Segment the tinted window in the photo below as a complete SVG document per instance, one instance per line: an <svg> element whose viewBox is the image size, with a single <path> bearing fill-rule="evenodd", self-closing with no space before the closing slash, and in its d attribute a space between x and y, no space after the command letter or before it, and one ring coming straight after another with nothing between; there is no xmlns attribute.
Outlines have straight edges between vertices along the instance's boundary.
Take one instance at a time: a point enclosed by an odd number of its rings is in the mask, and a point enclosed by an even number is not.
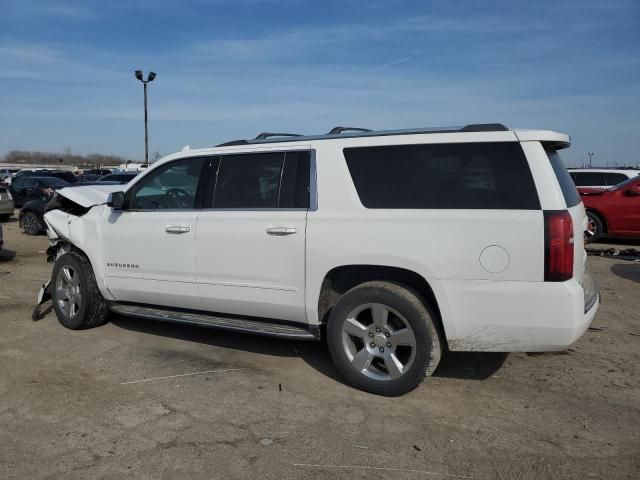
<svg viewBox="0 0 640 480"><path fill-rule="evenodd" d="M278 208L309 208L310 157L310 153L306 152L286 152L284 166L283 170L278 203Z"/></svg>
<svg viewBox="0 0 640 480"><path fill-rule="evenodd" d="M605 173L604 176L606 181L606 185L609 186L613 186L618 184L630 178L623 174L619 173Z"/></svg>
<svg viewBox="0 0 640 480"><path fill-rule="evenodd" d="M539 200L528 164L519 143L513 142L496 143L432 144L353 148L346 148L344 152L348 167L362 204L368 208L381 208L426 209L433 208L456 209L540 209Z"/></svg>
<svg viewBox="0 0 640 480"><path fill-rule="evenodd" d="M150 173L135 186L135 191L131 200L131 208L136 209L191 209L198 208L200 203L198 197L200 181L205 163L205 159L200 157L180 160L164 165Z"/></svg>
<svg viewBox="0 0 640 480"><path fill-rule="evenodd" d="M603 173L595 172L577 172L574 178L576 186L585 187L602 186L606 186L604 175Z"/></svg>
<svg viewBox="0 0 640 480"><path fill-rule="evenodd" d="M60 187L68 185L70 183L62 179L54 177L43 177L45 178L41 178L37 179L37 183L44 186L51 186Z"/></svg>
<svg viewBox="0 0 640 480"><path fill-rule="evenodd" d="M567 207L571 207L580 203L581 199L576 189L576 187L563 162L558 152L554 150L549 150L547 153L550 163L553 169L564 197Z"/></svg>
<svg viewBox="0 0 640 480"><path fill-rule="evenodd" d="M214 208L277 208L278 193L284 160L284 153L261 153L257 154L229 155L221 157L214 197Z"/></svg>

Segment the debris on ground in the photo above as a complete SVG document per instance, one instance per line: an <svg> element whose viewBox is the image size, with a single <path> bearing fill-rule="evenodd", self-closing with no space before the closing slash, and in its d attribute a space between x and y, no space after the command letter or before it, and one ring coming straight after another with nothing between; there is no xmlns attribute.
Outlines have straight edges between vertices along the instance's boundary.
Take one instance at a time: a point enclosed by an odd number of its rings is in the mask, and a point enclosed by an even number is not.
<svg viewBox="0 0 640 480"><path fill-rule="evenodd" d="M585 246L585 249L588 255L605 257L608 258L614 258L623 260L638 261L640 262L640 250L631 247L629 248L618 249L616 248L596 248L588 246Z"/></svg>

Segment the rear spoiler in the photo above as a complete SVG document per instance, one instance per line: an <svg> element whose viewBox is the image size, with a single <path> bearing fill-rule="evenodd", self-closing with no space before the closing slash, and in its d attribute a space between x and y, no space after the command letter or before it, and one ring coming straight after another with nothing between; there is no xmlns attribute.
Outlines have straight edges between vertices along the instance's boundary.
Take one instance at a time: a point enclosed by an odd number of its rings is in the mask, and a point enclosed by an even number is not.
<svg viewBox="0 0 640 480"><path fill-rule="evenodd" d="M571 138L566 134L548 130L535 130L515 129L514 132L519 141L523 142L528 141L536 141L541 143L546 150L558 150L570 147L571 143Z"/></svg>

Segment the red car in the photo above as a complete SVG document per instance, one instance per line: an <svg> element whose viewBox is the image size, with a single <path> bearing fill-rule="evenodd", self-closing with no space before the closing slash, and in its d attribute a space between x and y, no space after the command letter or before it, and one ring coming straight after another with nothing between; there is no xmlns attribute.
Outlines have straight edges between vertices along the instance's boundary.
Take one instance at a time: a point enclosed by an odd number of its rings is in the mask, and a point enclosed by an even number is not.
<svg viewBox="0 0 640 480"><path fill-rule="evenodd" d="M578 188L588 216L587 238L591 241L595 241L604 234L615 237L627 237L640 238L640 175L607 189L601 188Z"/></svg>

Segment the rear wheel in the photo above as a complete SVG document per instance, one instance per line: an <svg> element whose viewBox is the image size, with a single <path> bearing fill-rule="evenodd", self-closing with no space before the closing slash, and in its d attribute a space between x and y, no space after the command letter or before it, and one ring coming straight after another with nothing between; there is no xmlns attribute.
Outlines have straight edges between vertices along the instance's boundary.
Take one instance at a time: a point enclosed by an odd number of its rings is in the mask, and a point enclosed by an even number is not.
<svg viewBox="0 0 640 480"><path fill-rule="evenodd" d="M585 240L588 242L594 242L599 240L603 233L604 229L604 225L603 221L600 216L593 212L587 210L587 215L588 219L587 228L585 232Z"/></svg>
<svg viewBox="0 0 640 480"><path fill-rule="evenodd" d="M327 327L327 341L333 359L337 367L350 383L363 390L380 395L395 396L403 394L417 387L426 375L430 375L438 365L441 354L440 340L433 321L435 317L421 297L412 289L396 283L376 281L360 285L348 291L333 308Z"/></svg>
<svg viewBox="0 0 640 480"><path fill-rule="evenodd" d="M29 235L37 235L41 232L41 227L40 222L35 213L31 212L26 212L22 218L22 227L24 232Z"/></svg>
<svg viewBox="0 0 640 480"><path fill-rule="evenodd" d="M62 255L57 259L53 270L51 288L53 304L58 320L65 327L76 330L94 327L106 323L109 311L109 307L99 291L94 274L88 259L78 253L73 252Z"/></svg>

